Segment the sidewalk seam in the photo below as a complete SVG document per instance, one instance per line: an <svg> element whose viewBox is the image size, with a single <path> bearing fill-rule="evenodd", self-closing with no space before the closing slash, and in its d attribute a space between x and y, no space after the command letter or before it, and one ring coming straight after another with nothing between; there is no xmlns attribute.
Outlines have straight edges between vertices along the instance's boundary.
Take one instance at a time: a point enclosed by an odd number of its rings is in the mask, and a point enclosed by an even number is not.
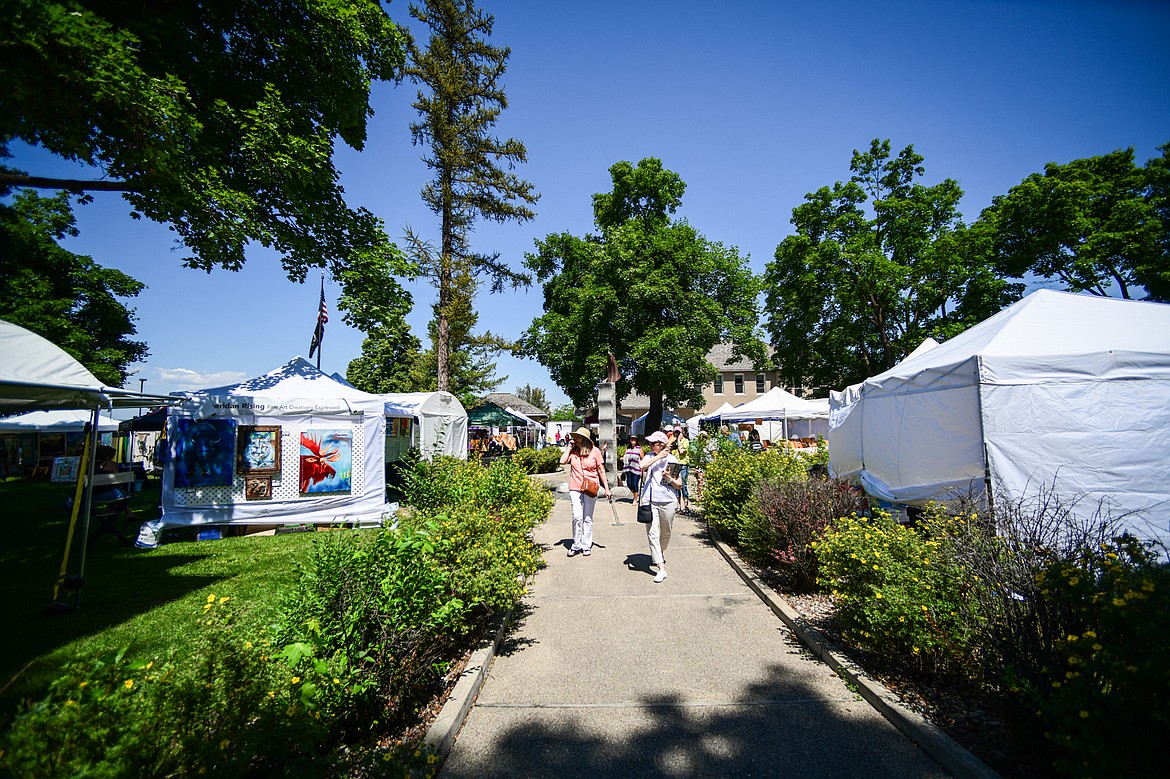
<svg viewBox="0 0 1170 779"><path fill-rule="evenodd" d="M715 527L707 522L707 529L713 543L722 555L745 582L760 598L797 636L809 649L849 683L857 686L859 695L886 719L943 767L959 779L1001 779L1000 775L940 729L899 702L891 691L879 682L868 677L860 667L830 650L819 631L802 623L799 615L792 606L748 569L733 550L724 543Z"/></svg>

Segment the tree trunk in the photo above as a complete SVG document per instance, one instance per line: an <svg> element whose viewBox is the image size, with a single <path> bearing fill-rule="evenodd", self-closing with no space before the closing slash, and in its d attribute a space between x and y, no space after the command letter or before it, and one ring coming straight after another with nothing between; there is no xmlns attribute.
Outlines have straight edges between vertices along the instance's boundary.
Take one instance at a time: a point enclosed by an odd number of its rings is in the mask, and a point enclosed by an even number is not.
<svg viewBox="0 0 1170 779"><path fill-rule="evenodd" d="M450 191L445 186L444 195L445 201L442 215L439 276L439 303L437 313L437 341L435 346L437 365L436 387L438 391L450 392L449 362L450 308L452 297L452 267L453 227L450 206Z"/></svg>
<svg viewBox="0 0 1170 779"><path fill-rule="evenodd" d="M644 436L661 429L663 412L663 394L661 389L655 389L648 393L649 403L649 409L643 434Z"/></svg>

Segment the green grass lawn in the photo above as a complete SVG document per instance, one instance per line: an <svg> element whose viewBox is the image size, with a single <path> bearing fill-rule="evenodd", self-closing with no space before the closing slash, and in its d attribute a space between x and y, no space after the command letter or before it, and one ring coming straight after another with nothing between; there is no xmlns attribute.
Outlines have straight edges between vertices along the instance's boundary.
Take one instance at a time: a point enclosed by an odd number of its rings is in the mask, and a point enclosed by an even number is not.
<svg viewBox="0 0 1170 779"><path fill-rule="evenodd" d="M209 594L234 598L245 622L261 627L274 621L282 592L295 580L295 564L306 557L314 533L167 543L151 551L126 547L112 535L102 536L87 558L79 609L65 614L46 614L63 554L70 515L64 501L72 494L73 486L12 478L0 484L0 527L5 535L0 545L0 602L7 606L0 657L0 722L12 714L19 699L40 694L62 665L79 656L88 657L128 647L131 656L149 658L164 655L172 646L181 647L195 634L198 615ZM160 490L156 481L133 498L137 521L158 517ZM77 553L84 542L79 526L74 545L74 560L68 572L77 573ZM137 524L126 521L122 529L131 540L137 534Z"/></svg>

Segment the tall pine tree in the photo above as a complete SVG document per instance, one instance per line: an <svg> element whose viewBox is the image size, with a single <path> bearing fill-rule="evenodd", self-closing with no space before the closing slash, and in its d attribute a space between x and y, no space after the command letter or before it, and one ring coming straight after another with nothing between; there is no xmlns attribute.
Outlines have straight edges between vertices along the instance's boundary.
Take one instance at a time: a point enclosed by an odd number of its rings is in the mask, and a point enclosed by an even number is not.
<svg viewBox="0 0 1170 779"><path fill-rule="evenodd" d="M509 171L528 158L524 145L516 139L500 139L491 132L508 101L500 83L511 49L489 45L494 18L476 9L472 0L427 0L422 5L411 4L410 14L429 28L430 38L424 52L412 35L407 40L410 61L405 72L421 86L414 106L422 118L411 126L413 143L429 147L423 160L434 175L422 192L423 201L441 219L439 248L408 234L412 256L438 289L435 345L438 390L450 390L451 320L461 303L455 290L461 275L490 278L492 292L529 283L527 275L513 271L495 254L476 253L470 246L470 233L476 219L528 221L536 214L528 207L538 199L532 184Z"/></svg>

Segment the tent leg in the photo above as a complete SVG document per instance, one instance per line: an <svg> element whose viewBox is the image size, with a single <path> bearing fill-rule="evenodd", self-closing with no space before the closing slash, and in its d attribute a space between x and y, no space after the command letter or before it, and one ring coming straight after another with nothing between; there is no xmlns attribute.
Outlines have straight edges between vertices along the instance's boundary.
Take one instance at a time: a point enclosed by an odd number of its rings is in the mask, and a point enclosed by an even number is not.
<svg viewBox="0 0 1170 779"><path fill-rule="evenodd" d="M71 577L67 574L74 534L84 499L86 513L85 526L88 533L89 491L87 487L89 481L88 477L93 464L93 454L95 450L97 423L97 409L93 413L94 417L87 427L84 447L76 484L70 522L67 533L66 543L58 577L54 584L53 602L48 609L52 611L67 611L79 605L80 589L83 583L85 545L82 546L82 573L75 577ZM74 603L70 604L63 600L62 590L72 593Z"/></svg>

